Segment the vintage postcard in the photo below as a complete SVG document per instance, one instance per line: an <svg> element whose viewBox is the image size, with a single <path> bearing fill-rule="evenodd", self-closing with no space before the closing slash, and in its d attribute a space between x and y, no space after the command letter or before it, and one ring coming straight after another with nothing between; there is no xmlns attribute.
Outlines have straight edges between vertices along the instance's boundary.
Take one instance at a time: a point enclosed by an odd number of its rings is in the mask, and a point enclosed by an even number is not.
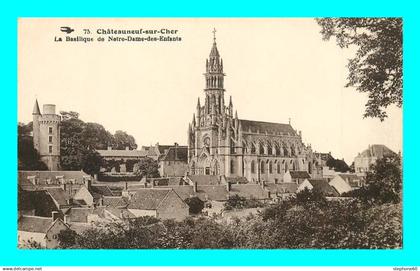
<svg viewBox="0 0 420 271"><path fill-rule="evenodd" d="M403 249L402 236L402 24L402 18L78 18L19 18L18 23L18 227L18 249L115 249L206 249L343 249Z"/></svg>

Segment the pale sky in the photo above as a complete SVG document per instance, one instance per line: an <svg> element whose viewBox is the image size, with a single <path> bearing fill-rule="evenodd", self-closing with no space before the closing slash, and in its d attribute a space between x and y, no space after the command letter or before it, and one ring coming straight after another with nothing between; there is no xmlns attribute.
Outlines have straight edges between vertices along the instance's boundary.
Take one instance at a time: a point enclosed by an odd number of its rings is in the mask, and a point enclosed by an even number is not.
<svg viewBox="0 0 420 271"><path fill-rule="evenodd" d="M205 62L209 55L213 39L212 29L217 28L217 46L224 63L225 79L225 102L232 95L234 108L238 111L239 118L262 121L286 123L290 117L293 128L302 131L304 144L312 144L312 149L319 152L332 152L333 157L345 159L349 166L357 154L367 148L369 144L384 144L396 152L402 149L402 110L393 106L388 111L389 117L383 123L376 119L363 119L364 107L367 100L366 94L359 93L352 88L345 88L347 72L347 60L355 53L352 49L343 50L336 45L335 40L327 42L322 40L319 27L313 19L124 19L19 19L18 92L18 121L26 123L32 120L32 110L36 96L40 104L52 103L57 105L57 111L77 111L84 122L98 122L113 134L117 130L122 130L134 136L138 145L186 143L188 125L195 110L198 96L203 101ZM176 29L182 42L101 42L84 43L78 42L54 42L54 38L66 36L59 30L63 26L69 26L75 30L70 36L90 36L97 39L96 29ZM89 28L94 35L83 35L84 28Z"/></svg>

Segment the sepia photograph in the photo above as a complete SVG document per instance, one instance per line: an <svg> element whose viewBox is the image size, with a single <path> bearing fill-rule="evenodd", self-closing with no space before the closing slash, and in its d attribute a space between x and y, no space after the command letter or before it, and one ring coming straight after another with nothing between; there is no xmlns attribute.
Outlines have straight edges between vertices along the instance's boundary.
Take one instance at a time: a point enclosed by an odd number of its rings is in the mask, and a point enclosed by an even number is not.
<svg viewBox="0 0 420 271"><path fill-rule="evenodd" d="M402 121L403 89L402 17L330 18L18 18L18 69L17 118L18 122L17 223L17 249L387 249L402 250L403 125Z"/></svg>

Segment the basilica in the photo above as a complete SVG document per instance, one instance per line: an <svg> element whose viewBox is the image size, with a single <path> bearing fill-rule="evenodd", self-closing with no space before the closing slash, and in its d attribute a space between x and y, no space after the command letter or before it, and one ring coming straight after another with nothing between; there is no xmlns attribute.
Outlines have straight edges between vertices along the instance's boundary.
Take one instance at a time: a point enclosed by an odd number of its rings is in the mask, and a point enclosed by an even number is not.
<svg viewBox="0 0 420 271"><path fill-rule="evenodd" d="M233 106L232 97L226 103L225 98L223 61L217 48L215 36L209 57L206 61L205 84L205 98L203 103L198 99L196 110L188 129L188 175L223 175L227 177L244 177L250 182L258 183L265 182L271 182L275 183L283 181L283 174L289 170L306 171L313 177L318 177L320 173L319 162L312 150L310 145L305 145L302 141L302 134L293 128L290 123L284 124L240 119Z"/></svg>

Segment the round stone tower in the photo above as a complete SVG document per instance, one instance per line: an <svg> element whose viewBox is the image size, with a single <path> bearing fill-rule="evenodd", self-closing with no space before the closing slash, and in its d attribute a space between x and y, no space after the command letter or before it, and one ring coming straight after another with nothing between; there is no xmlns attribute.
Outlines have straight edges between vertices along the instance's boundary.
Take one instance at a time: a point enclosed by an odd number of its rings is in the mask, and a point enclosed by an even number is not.
<svg viewBox="0 0 420 271"><path fill-rule="evenodd" d="M43 114L34 114L34 129L33 127L34 135L34 146L38 151L40 155L41 160L46 164L49 170L55 171L60 169L60 129L61 117L55 113L56 108L54 104L44 104L43 107ZM37 107L37 101L36 104Z"/></svg>

